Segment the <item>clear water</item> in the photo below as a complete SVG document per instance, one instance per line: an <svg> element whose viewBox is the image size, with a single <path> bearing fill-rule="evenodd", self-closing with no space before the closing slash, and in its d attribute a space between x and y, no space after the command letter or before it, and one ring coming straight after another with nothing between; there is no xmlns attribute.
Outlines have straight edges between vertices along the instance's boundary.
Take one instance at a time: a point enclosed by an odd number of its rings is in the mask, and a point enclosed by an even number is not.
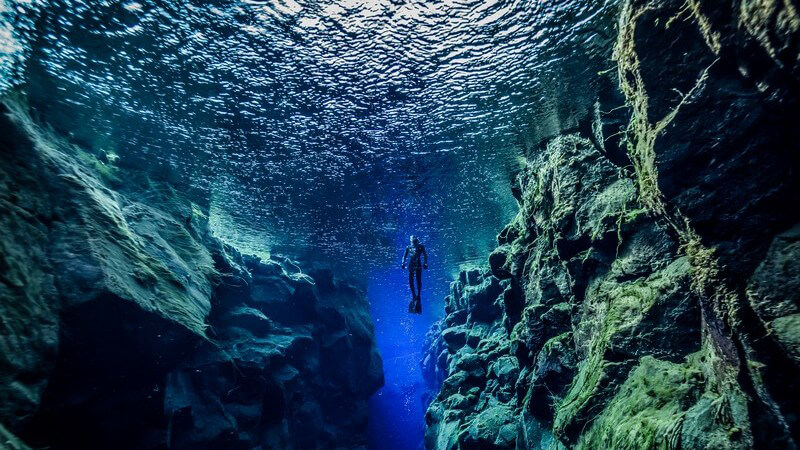
<svg viewBox="0 0 800 450"><path fill-rule="evenodd" d="M19 87L41 118L82 144L117 155L128 164L153 167L188 185L210 204L212 225L216 234L250 253L280 253L310 263L335 264L341 275L356 278L368 287L378 339L385 360L387 386L373 401L371 438L381 448L414 448L420 445L422 433L422 384L417 361L425 330L441 313L441 299L459 266L483 261L500 229L517 211L509 187L521 150L576 124L595 99L597 73L611 66L608 50L614 34L614 1L540 0L310 0L157 2L0 0L0 91ZM420 317L406 315L407 279L397 266L410 233L420 234L430 253L432 270L426 273L425 313Z"/></svg>

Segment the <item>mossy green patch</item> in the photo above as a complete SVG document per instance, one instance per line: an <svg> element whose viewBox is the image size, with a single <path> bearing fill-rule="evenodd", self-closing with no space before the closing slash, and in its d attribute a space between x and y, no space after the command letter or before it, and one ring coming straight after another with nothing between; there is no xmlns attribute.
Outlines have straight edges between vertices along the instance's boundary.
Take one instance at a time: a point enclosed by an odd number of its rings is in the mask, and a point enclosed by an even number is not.
<svg viewBox="0 0 800 450"><path fill-rule="evenodd" d="M678 104L658 120L651 121L650 116L649 99L641 71L641 62L635 47L636 26L640 18L653 7L647 2L626 1L623 5L618 23L618 37L614 49L613 58L617 63L620 88L625 96L632 113L624 138L624 145L633 164L641 204L657 214L666 214L666 207L658 183L658 174L656 163L655 145L658 137L675 118L682 107L694 93L704 85L708 77L709 66L701 71L694 85L687 93L683 94Z"/></svg>
<svg viewBox="0 0 800 450"><path fill-rule="evenodd" d="M707 317L703 325L721 328L705 333L705 338L716 340L709 348L719 353L711 357L718 366L713 377L720 390L728 390L737 427L744 436L745 441L752 439L745 405L746 397L736 380L739 362L731 350L723 351L734 347L731 336L739 325L738 310L742 301L724 280L713 248L705 246L687 218L677 209L668 207L658 184L655 149L656 139L675 118L684 105L707 81L710 69L716 60L702 70L689 91L682 95L678 103L660 119L651 121L648 96L642 75L640 59L636 49L635 35L637 24L644 14L657 7L656 2L627 0L623 5L619 20L619 31L613 58L617 62L619 85L632 111L624 142L629 156L632 160L639 193L640 203L654 215L670 226L677 236L692 265L692 289L697 295L708 298L703 310ZM691 0L686 4L709 47L716 53L720 51L718 35L710 28L710 23L701 12L699 3Z"/></svg>
<svg viewBox="0 0 800 450"><path fill-rule="evenodd" d="M580 438L576 448L596 449L601 448L628 449L660 449L679 448L682 425L685 411L696 402L703 391L703 375L692 363L678 364L658 360L650 356L644 356L632 371L618 393ZM697 355L691 355L689 360L696 359Z"/></svg>
<svg viewBox="0 0 800 450"><path fill-rule="evenodd" d="M615 346L626 346L637 345L643 320L654 305L669 298L669 293L679 287L688 274L689 268L688 258L678 258L668 266L648 277L620 283L611 278L600 281L590 287L582 320L576 332L585 339L583 352L589 356L578 365L578 372L562 402L557 406L554 424L554 434L564 436L603 409L605 403L611 400L620 381L619 377L631 363L630 359L610 360L606 358L607 350L629 354L634 353L634 348L615 348Z"/></svg>

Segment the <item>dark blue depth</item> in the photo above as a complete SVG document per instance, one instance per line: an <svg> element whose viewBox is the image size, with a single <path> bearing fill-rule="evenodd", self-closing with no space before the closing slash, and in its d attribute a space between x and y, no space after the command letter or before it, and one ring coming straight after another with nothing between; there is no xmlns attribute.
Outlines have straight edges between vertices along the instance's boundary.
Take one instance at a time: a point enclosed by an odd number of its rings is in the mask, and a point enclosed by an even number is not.
<svg viewBox="0 0 800 450"><path fill-rule="evenodd" d="M377 342L383 358L385 378L385 386L370 399L370 421L368 435L371 450L414 450L423 448L424 426L424 415L430 393L421 374L420 364L425 335L429 328L442 314L442 300L447 291L447 277L443 276L444 268L436 266L435 255L431 255L431 268L423 273L423 315L408 314L407 308L410 298L407 272L399 268L401 254L398 249L397 266L375 271L371 274L368 291Z"/></svg>

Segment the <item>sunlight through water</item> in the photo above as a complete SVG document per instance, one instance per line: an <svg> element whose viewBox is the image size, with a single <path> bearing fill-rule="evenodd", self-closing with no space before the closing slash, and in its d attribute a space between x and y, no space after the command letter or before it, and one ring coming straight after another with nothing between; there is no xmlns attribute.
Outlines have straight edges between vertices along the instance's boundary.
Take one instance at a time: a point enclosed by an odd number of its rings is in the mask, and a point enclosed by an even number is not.
<svg viewBox="0 0 800 450"><path fill-rule="evenodd" d="M442 314L442 301L449 282L462 266L484 263L497 234L518 210L509 188L522 162L519 156L545 138L577 126L596 99L598 73L610 66L608 50L614 37L614 1L440 0L300 0L188 1L0 1L0 91L21 90L37 116L79 144L120 158L117 163L159 174L190 192L197 203L209 208L212 232L248 254L284 254L307 265L332 265L339 276L359 280L369 291L378 342L385 359L387 385L373 403L374 421L388 428L393 417L412 428L397 449L421 442L425 392L417 363L427 327ZM407 315L407 277L399 268L401 253L411 233L420 235L431 256L431 270L426 272L424 312L420 318ZM395 416L391 407L406 411Z"/></svg>

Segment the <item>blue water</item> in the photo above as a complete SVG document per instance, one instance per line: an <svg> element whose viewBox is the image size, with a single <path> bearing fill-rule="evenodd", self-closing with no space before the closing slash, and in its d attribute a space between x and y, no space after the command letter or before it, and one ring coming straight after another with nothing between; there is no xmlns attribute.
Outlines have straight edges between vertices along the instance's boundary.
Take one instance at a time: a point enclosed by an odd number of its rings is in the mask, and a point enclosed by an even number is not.
<svg viewBox="0 0 800 450"><path fill-rule="evenodd" d="M180 184L209 208L213 233L249 254L285 254L307 267L320 264L336 267L337 275L367 284L380 348L385 361L386 386L372 401L371 441L380 448L416 449L421 441L424 390L419 370L419 354L427 327L442 313L442 300L449 281L462 265L481 263L495 243L495 235L517 212L508 186L521 165L518 155L544 138L576 125L595 100L597 72L609 68L615 0L586 3L575 0L466 0L455 2L447 0L239 0L139 2L57 0L33 1L0 1L0 93L15 89L22 92L37 116L76 142L123 165L150 169ZM431 268L425 275L423 316L407 315L407 276L397 266L410 233L420 234L431 255Z"/></svg>
<svg viewBox="0 0 800 450"><path fill-rule="evenodd" d="M433 311L432 304L439 304L427 300L443 293L440 285L424 286L423 315L412 315L407 312L408 294L407 275L397 267L374 272L368 290L371 306L371 311L376 327L376 338L383 358L386 384L370 401L370 422L369 435L370 447L374 449L414 449L421 448L424 429L424 413L426 405L422 403L427 390L420 371L420 356L425 333L440 311Z"/></svg>
<svg viewBox="0 0 800 450"><path fill-rule="evenodd" d="M438 230L443 240L442 258L453 267L482 254L515 209L508 185L520 166L519 151L576 123L594 101L596 73L611 66L606 50L613 37L613 0L587 5L580 1L450 0L239 0L139 2L56 0L11 3L0 8L0 20L8 23L0 63L4 87L19 85L38 114L59 131L88 146L118 156L122 163L153 168L191 187L210 202L216 232L245 250L327 260L359 271L359 276L386 263L385 255L394 252L394 236L414 217L413 227Z"/></svg>
<svg viewBox="0 0 800 450"><path fill-rule="evenodd" d="M442 245L429 237L433 233L418 233L429 254L429 269L424 271L422 295L423 311L422 315L408 314L407 307L410 297L407 271L400 268L401 255L405 244L405 236L398 234L395 264L370 271L367 293L370 303L370 310L375 326L376 339L384 362L385 386L373 396L370 402L370 420L368 436L371 450L423 449L424 415L427 404L426 399L430 394L421 374L420 364L425 335L432 323L443 316L442 300L447 293L451 274L438 253Z"/></svg>

